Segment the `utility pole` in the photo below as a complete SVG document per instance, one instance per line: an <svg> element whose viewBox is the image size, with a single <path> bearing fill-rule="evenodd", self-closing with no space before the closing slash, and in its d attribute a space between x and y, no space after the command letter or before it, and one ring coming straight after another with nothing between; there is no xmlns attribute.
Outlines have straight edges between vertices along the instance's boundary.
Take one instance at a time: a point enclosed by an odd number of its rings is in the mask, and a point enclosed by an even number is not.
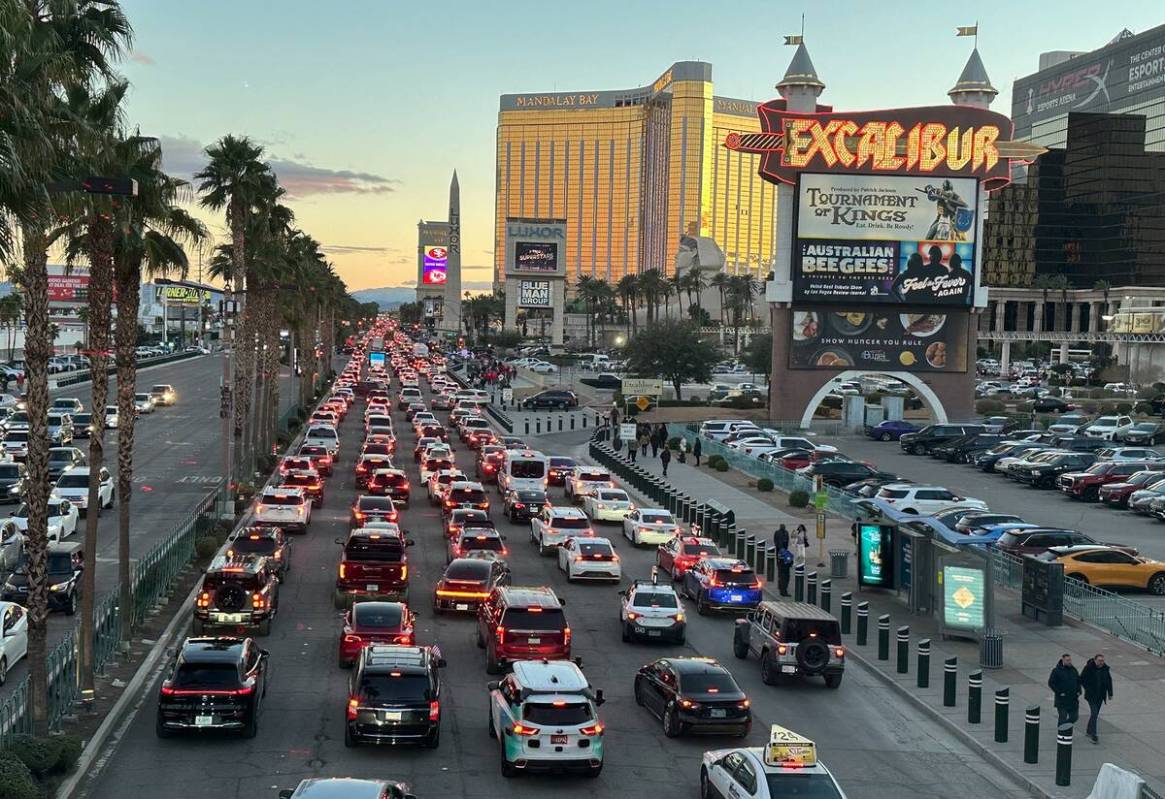
<svg viewBox="0 0 1165 799"><path fill-rule="evenodd" d="M234 440L233 421L233 396L235 356L234 335L234 311L236 303L231 280L229 276L225 282L221 314L220 349L223 359L223 370L220 387L220 416L222 420L222 439L223 503L219 514L220 518L234 518L234 509L229 505L233 500L233 444Z"/></svg>

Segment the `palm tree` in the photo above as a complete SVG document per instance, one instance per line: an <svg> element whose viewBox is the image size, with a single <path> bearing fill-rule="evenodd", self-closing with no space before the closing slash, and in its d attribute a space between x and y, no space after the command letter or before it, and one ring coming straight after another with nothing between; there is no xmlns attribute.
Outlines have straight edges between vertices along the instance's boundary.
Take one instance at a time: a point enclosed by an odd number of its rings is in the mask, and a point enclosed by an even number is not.
<svg viewBox="0 0 1165 799"><path fill-rule="evenodd" d="M725 313L727 309L727 303L726 296L731 278L726 272L721 271L713 275L708 285L716 288L720 297L720 321L721 327L725 327Z"/></svg>
<svg viewBox="0 0 1165 799"><path fill-rule="evenodd" d="M635 274L627 273L619 280L615 288L616 295L620 298L627 313L630 324L630 334L634 335L637 331L637 301L639 297L639 289L638 278Z"/></svg>
<svg viewBox="0 0 1165 799"><path fill-rule="evenodd" d="M679 319L682 321L684 315L683 298L687 290L687 284L685 275L678 271L668 279L670 292L675 294L677 301ZM690 305L690 294L688 300Z"/></svg>
<svg viewBox="0 0 1165 799"><path fill-rule="evenodd" d="M14 356L14 333L22 318L23 312L22 295L15 292L0 299L0 325L8 328L7 349L8 360L12 360Z"/></svg>
<svg viewBox="0 0 1165 799"><path fill-rule="evenodd" d="M1066 275L1060 274L1052 275L1049 282L1051 288L1060 292L1060 302L1057 307L1056 314L1056 324L1066 331L1070 328L1070 320L1068 317L1068 292L1071 286L1070 281Z"/></svg>
<svg viewBox="0 0 1165 799"><path fill-rule="evenodd" d="M688 294L689 306L689 313L691 313L691 307L694 305L697 309L702 310L702 292L709 285L702 269L697 265L693 265L685 276L684 283L684 287ZM704 314L696 313L697 318Z"/></svg>
<svg viewBox="0 0 1165 799"><path fill-rule="evenodd" d="M734 329L734 352L739 349L739 330L746 312L751 323L753 311L753 304L758 292L759 286L757 281L748 273L732 276L727 280L726 292L731 310Z"/></svg>
<svg viewBox="0 0 1165 799"><path fill-rule="evenodd" d="M1055 286L1051 275L1045 274L1037 274L1033 281L1033 287L1042 291L1042 303L1039 308L1039 312L1036 316L1035 323L1037 330L1041 327L1046 311L1049 293Z"/></svg>
<svg viewBox="0 0 1165 799"><path fill-rule="evenodd" d="M666 282L659 269L653 268L642 271L638 278L639 292L644 301L648 325L656 320L659 301L666 287Z"/></svg>

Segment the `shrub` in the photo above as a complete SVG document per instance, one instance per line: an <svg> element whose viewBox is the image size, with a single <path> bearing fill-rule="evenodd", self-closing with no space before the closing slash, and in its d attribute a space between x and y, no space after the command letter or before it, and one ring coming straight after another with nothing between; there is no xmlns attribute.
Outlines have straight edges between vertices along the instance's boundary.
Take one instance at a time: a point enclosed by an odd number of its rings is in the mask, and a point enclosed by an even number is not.
<svg viewBox="0 0 1165 799"><path fill-rule="evenodd" d="M798 489L789 493L789 505L796 508L803 508L808 506L810 498L808 492Z"/></svg>
<svg viewBox="0 0 1165 799"><path fill-rule="evenodd" d="M0 755L0 795L8 799L44 799L44 794L37 784L30 770L12 751L2 751Z"/></svg>
<svg viewBox="0 0 1165 799"><path fill-rule="evenodd" d="M667 440L667 448L673 450L678 450L680 446L680 439L677 435L672 437Z"/></svg>
<svg viewBox="0 0 1165 799"><path fill-rule="evenodd" d="M1116 411L1121 414L1129 414L1133 408L1133 403L1129 401L1116 402Z"/></svg>
<svg viewBox="0 0 1165 799"><path fill-rule="evenodd" d="M730 468L727 462L723 460L721 460L713 467L716 471L721 472L727 472Z"/></svg>
<svg viewBox="0 0 1165 799"><path fill-rule="evenodd" d="M976 400L975 407L976 412L983 415L995 415L1003 412L1006 407L1002 401L988 398Z"/></svg>
<svg viewBox="0 0 1165 799"><path fill-rule="evenodd" d="M56 765L55 770L62 773L67 773L75 767L84 749L84 740L80 735L64 734L57 736L60 744L60 756Z"/></svg>
<svg viewBox="0 0 1165 799"><path fill-rule="evenodd" d="M61 745L58 736L40 738L24 734L15 736L7 748L29 771L38 776L42 776L46 774L56 766L61 756ZM8 796L1 791L0 796Z"/></svg>
<svg viewBox="0 0 1165 799"><path fill-rule="evenodd" d="M257 468L260 473L265 474L270 474L274 468L277 461L276 456L266 453L257 457Z"/></svg>
<svg viewBox="0 0 1165 799"><path fill-rule="evenodd" d="M760 478L757 483L757 490L763 492L770 492L774 490L774 485L771 479L767 478Z"/></svg>
<svg viewBox="0 0 1165 799"><path fill-rule="evenodd" d="M728 465L723 456L718 454L710 455L707 460L709 467L714 469L718 469L719 465L722 464Z"/></svg>
<svg viewBox="0 0 1165 799"><path fill-rule="evenodd" d="M1134 410L1137 414L1152 415L1153 413L1153 407L1151 403L1142 401L1135 404Z"/></svg>
<svg viewBox="0 0 1165 799"><path fill-rule="evenodd" d="M196 539L196 554L199 559L208 559L214 556L221 545L218 539L212 535L208 535Z"/></svg>

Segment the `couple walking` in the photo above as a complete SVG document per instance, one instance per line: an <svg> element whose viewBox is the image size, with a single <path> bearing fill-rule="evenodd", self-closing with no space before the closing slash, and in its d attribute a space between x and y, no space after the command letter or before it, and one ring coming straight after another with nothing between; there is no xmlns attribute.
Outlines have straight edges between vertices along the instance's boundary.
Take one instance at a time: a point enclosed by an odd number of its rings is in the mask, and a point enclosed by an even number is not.
<svg viewBox="0 0 1165 799"><path fill-rule="evenodd" d="M1058 725L1076 723L1079 713L1079 698L1082 693L1090 707L1090 714L1085 733L1094 743L1098 743L1097 724L1100 711L1104 703L1113 698L1113 684L1111 674L1103 654L1097 654L1087 662L1082 672L1077 671L1069 654L1065 653L1049 675L1048 685L1054 693L1054 701L1058 714Z"/></svg>

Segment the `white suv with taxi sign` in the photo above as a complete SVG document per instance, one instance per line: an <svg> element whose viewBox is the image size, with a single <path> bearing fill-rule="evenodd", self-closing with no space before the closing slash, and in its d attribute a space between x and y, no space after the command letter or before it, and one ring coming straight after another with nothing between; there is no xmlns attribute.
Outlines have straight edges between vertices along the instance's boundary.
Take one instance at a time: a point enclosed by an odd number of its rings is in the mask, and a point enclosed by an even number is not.
<svg viewBox="0 0 1165 799"><path fill-rule="evenodd" d="M700 796L705 798L730 799L777 799L788 796L810 796L816 799L847 799L845 794L829 770L818 761L814 742L787 729L772 725L769 746L713 750L704 753L700 773Z"/></svg>

